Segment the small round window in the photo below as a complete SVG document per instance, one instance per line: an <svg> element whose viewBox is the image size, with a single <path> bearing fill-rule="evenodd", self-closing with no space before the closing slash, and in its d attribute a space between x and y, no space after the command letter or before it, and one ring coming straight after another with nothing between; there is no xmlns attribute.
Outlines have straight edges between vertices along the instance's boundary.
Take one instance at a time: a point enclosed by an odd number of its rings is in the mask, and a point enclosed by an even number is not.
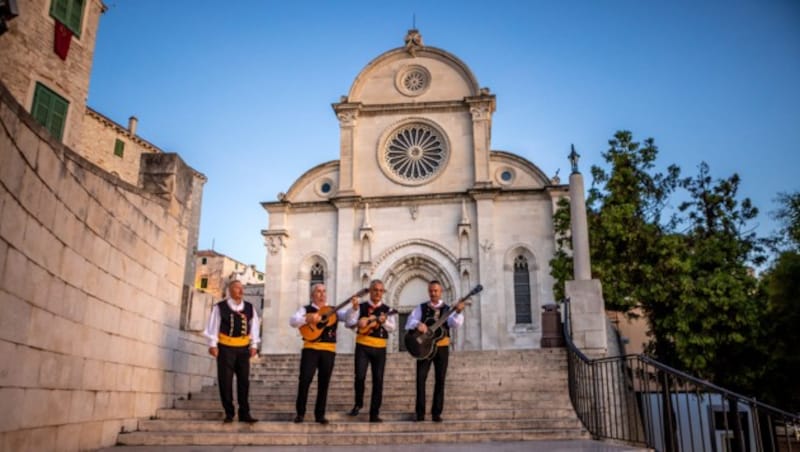
<svg viewBox="0 0 800 452"><path fill-rule="evenodd" d="M426 92L430 85L431 79L431 74L424 66L416 65L410 65L401 69L397 74L395 80L396 88L403 94L410 97L418 96Z"/></svg>
<svg viewBox="0 0 800 452"><path fill-rule="evenodd" d="M332 195L335 190L335 186L333 181L329 178L326 177L316 183L314 187L315 191L318 196L324 197L328 197Z"/></svg>
<svg viewBox="0 0 800 452"><path fill-rule="evenodd" d="M498 169L495 173L495 178L497 182L501 185L507 186L512 184L516 176L515 172L512 168L506 167Z"/></svg>

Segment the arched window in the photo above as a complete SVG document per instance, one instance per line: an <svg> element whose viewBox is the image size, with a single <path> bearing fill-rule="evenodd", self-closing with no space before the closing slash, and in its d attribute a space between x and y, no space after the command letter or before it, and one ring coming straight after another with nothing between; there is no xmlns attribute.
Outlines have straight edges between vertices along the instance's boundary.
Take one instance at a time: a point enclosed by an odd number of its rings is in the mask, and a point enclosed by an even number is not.
<svg viewBox="0 0 800 452"><path fill-rule="evenodd" d="M312 266L310 270L310 287L313 287L314 285L319 283L324 284L325 282L325 278L323 266L319 262L315 262Z"/></svg>
<svg viewBox="0 0 800 452"><path fill-rule="evenodd" d="M514 296L516 319L516 324L532 324L530 278L528 262L524 256L518 255L514 261Z"/></svg>

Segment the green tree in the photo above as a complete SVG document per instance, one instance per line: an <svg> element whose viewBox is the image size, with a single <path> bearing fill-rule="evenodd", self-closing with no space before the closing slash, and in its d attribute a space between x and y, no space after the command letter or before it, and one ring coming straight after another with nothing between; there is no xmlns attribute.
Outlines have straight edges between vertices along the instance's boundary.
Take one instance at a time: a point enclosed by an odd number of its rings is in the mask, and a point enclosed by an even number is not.
<svg viewBox="0 0 800 452"><path fill-rule="evenodd" d="M635 306L640 307L646 317L651 340L647 352L657 359L700 376L738 388L749 388L760 373L751 371L753 362L763 362L764 350L757 349L758 339L763 336L760 319L763 308L758 302L756 280L748 266L761 262L758 239L746 226L758 213L747 198L739 203L737 196L740 181L737 174L721 181L712 178L707 164L702 163L697 177L681 179L678 166L670 165L664 173L656 171L657 148L652 138L636 143L629 131L619 131L609 143L610 147L603 155L609 170L594 166L591 170L593 179L587 202L587 213L593 276L601 280L607 308L626 311ZM569 243L561 241L551 265L551 272L559 289L572 274L568 273ZM568 209L563 205L556 213L557 234L568 232ZM677 211L669 210L669 202L679 187L686 190L688 200L680 205Z"/></svg>
<svg viewBox="0 0 800 452"><path fill-rule="evenodd" d="M762 275L761 286L766 295L767 303L766 314L764 323L767 330L763 341L765 347L769 352L764 374L759 386L761 399L790 411L800 411L800 379L796 379L796 373L800 366L800 354L797 349L800 342L800 256L800 191L789 194L781 193L777 199L780 206L773 216L781 225L774 242L782 245L783 249L769 270Z"/></svg>
<svg viewBox="0 0 800 452"><path fill-rule="evenodd" d="M737 196L740 179L736 173L727 179L713 180L708 164L702 162L696 176L682 181L682 187L687 190L690 198L679 206L679 211L684 214L683 222L689 225L684 239L688 276L679 301L671 313L665 313L673 330L671 336L680 365L683 369L731 389L750 390L754 381L760 376L764 353L757 349L762 338L761 319L764 309L757 295L757 280L751 266L764 262L760 250L760 242L748 225L757 215L758 211L747 198L739 202Z"/></svg>

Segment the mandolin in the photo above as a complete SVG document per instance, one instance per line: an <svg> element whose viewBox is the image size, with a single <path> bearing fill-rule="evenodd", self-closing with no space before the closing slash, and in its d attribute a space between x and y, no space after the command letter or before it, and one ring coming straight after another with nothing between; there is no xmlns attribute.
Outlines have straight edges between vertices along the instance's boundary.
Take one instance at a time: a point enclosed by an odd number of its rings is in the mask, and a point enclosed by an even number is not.
<svg viewBox="0 0 800 452"><path fill-rule="evenodd" d="M378 316L370 320L367 325L362 328L358 328L357 331L359 335L367 335L375 329L381 325ZM397 314L399 312L395 309L391 309L384 315L388 316Z"/></svg>
<svg viewBox="0 0 800 452"><path fill-rule="evenodd" d="M456 313L455 305L461 303L465 303L467 299L483 290L482 285L478 284L465 296L457 301L452 308L438 319L429 324L432 318L425 322L428 327L426 333L421 333L417 329L407 330L404 339L405 346L409 353L415 358L419 360L431 359L435 354L437 349L435 345L445 334L444 329L442 327L449 317Z"/></svg>
<svg viewBox="0 0 800 452"><path fill-rule="evenodd" d="M300 333L304 341L313 342L318 341L321 337L322 333L326 327L334 325L338 320L337 312L347 304L351 302L352 297L361 297L369 293L369 289L363 288L355 294L335 307L325 306L317 311L320 315L320 320L315 324L308 323L303 325L299 328Z"/></svg>

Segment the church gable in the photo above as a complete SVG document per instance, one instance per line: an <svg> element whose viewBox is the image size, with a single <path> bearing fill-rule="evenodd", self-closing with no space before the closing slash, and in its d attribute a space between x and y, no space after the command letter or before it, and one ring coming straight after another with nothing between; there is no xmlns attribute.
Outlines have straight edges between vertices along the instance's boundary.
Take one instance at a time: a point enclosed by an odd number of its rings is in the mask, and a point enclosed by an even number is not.
<svg viewBox="0 0 800 452"><path fill-rule="evenodd" d="M522 157L508 152L495 150L491 151L489 174L494 184L505 189L539 189L552 184L545 174L534 164Z"/></svg>
<svg viewBox="0 0 800 452"><path fill-rule="evenodd" d="M477 80L467 66L452 54L437 48L424 46L420 33L412 28L407 34L404 47L391 50L381 55L368 64L356 78L347 97L349 102L371 105L450 101L455 100L460 101L468 97L475 96L479 93Z"/></svg>
<svg viewBox="0 0 800 452"><path fill-rule="evenodd" d="M324 201L337 194L338 190L339 176L339 161L330 161L319 165L309 170L305 173L293 184L285 195L281 196L281 201L288 201L293 203L312 202Z"/></svg>

